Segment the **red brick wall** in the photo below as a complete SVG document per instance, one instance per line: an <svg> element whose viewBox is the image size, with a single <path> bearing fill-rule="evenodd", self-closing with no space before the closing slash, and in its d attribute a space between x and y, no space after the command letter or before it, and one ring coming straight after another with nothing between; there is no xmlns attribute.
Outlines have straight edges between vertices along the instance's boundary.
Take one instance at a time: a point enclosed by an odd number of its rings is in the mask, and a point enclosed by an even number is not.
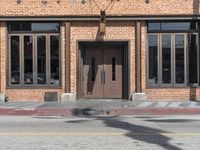
<svg viewBox="0 0 200 150"><path fill-rule="evenodd" d="M148 96L148 99L152 100L171 101L186 101L190 99L190 98L195 95L192 95L195 93L191 93L189 88L162 88L158 89L160 88L157 88L153 89L146 89L146 92Z"/></svg>
<svg viewBox="0 0 200 150"><path fill-rule="evenodd" d="M47 4L43 4L41 0L24 0L19 4L17 4L16 0L0 0L0 16L41 16L39 15L45 16L52 15L57 16L62 15L60 16L67 15L90 15L99 14L99 9L93 1L85 3L84 5L80 3L80 0L59 0L59 4L57 0L47 0ZM170 14L192 14L197 11L199 4L197 0L149 0L149 4L145 4L145 0L121 0L117 1L107 9L107 14L116 15L114 14L121 15L128 15L149 14L153 15ZM100 8L103 9L109 4L108 0L95 0L99 5Z"/></svg>

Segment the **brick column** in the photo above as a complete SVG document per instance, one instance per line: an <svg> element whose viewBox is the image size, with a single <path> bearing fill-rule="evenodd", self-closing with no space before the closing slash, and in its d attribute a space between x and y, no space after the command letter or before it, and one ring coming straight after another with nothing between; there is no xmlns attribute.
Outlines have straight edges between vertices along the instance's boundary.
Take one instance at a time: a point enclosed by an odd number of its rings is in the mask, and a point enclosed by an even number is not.
<svg viewBox="0 0 200 150"><path fill-rule="evenodd" d="M66 93L70 93L70 22L66 22L65 25L65 60L66 58L65 65L65 71L66 69L65 78L66 84L65 91Z"/></svg>
<svg viewBox="0 0 200 150"><path fill-rule="evenodd" d="M136 76L136 91L134 92L139 93L143 92L142 91L141 84L141 76L142 78L141 69L141 23L140 21L136 21L136 30L135 34L136 40L135 39L136 44L134 45L136 45L135 58L136 59L135 62L136 69L135 70L136 74L135 72Z"/></svg>

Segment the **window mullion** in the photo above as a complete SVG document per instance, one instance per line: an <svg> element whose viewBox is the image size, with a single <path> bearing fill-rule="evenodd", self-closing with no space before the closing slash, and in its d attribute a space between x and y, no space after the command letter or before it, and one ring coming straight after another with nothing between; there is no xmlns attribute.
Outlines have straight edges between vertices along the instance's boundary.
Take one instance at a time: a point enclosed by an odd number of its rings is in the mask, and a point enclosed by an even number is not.
<svg viewBox="0 0 200 150"><path fill-rule="evenodd" d="M158 84L161 85L162 85L162 34L158 34Z"/></svg>
<svg viewBox="0 0 200 150"><path fill-rule="evenodd" d="M188 34L185 33L185 49L184 53L186 53L184 55L185 59L184 63L185 67L185 85L188 85L189 83L189 50L188 46L189 48L188 39Z"/></svg>
<svg viewBox="0 0 200 150"><path fill-rule="evenodd" d="M176 60L175 62L176 57L175 54L176 56L175 43L175 34L171 34L171 83L174 87L175 83L175 79L176 75L175 69L176 69L175 67L176 63L175 65Z"/></svg>
<svg viewBox="0 0 200 150"><path fill-rule="evenodd" d="M50 73L51 75L50 70L50 36L48 33L46 36L46 83L49 87L50 85Z"/></svg>
<svg viewBox="0 0 200 150"><path fill-rule="evenodd" d="M20 70L19 68L20 76L20 85L23 85L23 58L22 60L23 54L23 47L22 40L23 42L22 35L20 35L20 40L19 44L20 42L19 47L19 52L20 54L19 55L20 59L19 57L20 61L19 59L20 67L19 66Z"/></svg>
<svg viewBox="0 0 200 150"><path fill-rule="evenodd" d="M34 59L32 60L34 60L33 65L34 66L33 71L33 79L34 79L33 83L36 87L37 85L37 62L38 64L37 59L37 34L35 34L34 37L34 45L33 43L34 47L34 54L33 52L34 57L33 55Z"/></svg>
<svg viewBox="0 0 200 150"><path fill-rule="evenodd" d="M20 80L21 85L24 85L24 43L23 45L24 39L24 35L22 35L24 34L20 35L20 42L21 40L20 45L20 78L21 82Z"/></svg>

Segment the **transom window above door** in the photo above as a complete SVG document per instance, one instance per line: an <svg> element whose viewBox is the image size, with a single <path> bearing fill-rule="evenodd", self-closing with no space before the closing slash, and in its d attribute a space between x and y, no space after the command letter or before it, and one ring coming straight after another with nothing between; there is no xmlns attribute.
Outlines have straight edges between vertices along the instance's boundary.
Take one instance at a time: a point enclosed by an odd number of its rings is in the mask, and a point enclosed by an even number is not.
<svg viewBox="0 0 200 150"><path fill-rule="evenodd" d="M9 32L9 44L9 63L8 71L9 69L8 78L8 85L11 86L60 86L60 33L15 33Z"/></svg>

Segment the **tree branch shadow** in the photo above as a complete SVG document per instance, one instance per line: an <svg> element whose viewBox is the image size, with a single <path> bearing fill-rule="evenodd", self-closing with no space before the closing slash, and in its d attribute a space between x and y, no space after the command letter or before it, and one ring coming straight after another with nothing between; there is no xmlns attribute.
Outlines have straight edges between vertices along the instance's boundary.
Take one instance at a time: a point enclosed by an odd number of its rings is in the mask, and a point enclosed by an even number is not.
<svg viewBox="0 0 200 150"><path fill-rule="evenodd" d="M134 124L124 121L120 120L120 118L118 117L113 116L111 117L105 117L101 116L93 117L91 116L89 117L94 119L92 120L99 120L108 127L119 129L127 131L126 133L125 131L125 136L126 136L132 139L147 143L157 145L164 149L169 150L180 150L182 149L170 143L171 138L167 137L165 134L170 133L168 132L150 127L139 125ZM65 122L68 123L85 123L89 120L85 121L76 121Z"/></svg>
<svg viewBox="0 0 200 150"><path fill-rule="evenodd" d="M129 133L125 134L126 136L136 140L145 142L151 144L155 144L167 150L181 150L180 148L173 145L169 143L170 139L170 138L162 134L167 132L149 127L138 125L132 124L128 122L125 122L120 120L115 117L110 118L104 117L98 117L98 119L102 120L105 125L109 127L121 129L129 131L127 132Z"/></svg>

